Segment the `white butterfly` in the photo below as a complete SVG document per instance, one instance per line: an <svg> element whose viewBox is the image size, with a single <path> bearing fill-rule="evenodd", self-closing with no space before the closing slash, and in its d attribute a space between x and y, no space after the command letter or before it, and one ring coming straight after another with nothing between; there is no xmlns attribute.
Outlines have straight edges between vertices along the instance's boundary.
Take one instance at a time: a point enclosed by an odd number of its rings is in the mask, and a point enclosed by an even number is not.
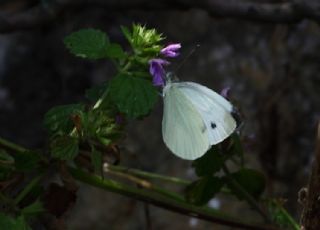
<svg viewBox="0 0 320 230"><path fill-rule="evenodd" d="M163 89L164 105L164 112L162 124L162 133L164 141L168 148L178 157L188 160L193 160L202 156L209 150L211 146L221 142L233 133L236 128L236 122L231 114L233 107L229 101L210 89L202 85L191 82L172 82L169 80Z"/></svg>

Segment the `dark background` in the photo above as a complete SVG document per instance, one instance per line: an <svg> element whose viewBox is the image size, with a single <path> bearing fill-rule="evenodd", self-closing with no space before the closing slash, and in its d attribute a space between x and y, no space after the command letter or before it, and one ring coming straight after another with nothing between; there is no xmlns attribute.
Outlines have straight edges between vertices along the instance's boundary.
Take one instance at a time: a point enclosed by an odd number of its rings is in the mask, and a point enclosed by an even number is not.
<svg viewBox="0 0 320 230"><path fill-rule="evenodd" d="M225 87L231 87L231 99L244 116L243 141L246 151L245 157L248 167L262 170L266 176L268 185L266 196L285 198L285 206L298 220L301 208L297 201L299 190L306 185L314 148L315 132L319 117L320 100L319 96L320 84L319 66L320 30L316 20L307 20L303 12L294 17L280 17L281 13L259 17L259 11L253 14L249 9L242 15L204 5L205 2L222 2L213 0L196 3L192 1L163 1L147 2L134 0L102 1L29 1L15 0L0 2L0 117L0 136L31 148L42 148L46 141L46 134L42 122L45 112L53 106L83 101L85 90L110 78L114 72L113 66L107 61L89 61L74 57L66 49L62 41L65 36L78 29L92 27L106 31L112 40L127 46L120 30L120 25L130 26L133 22L145 24L149 28L155 28L166 36L166 43L177 42L182 44L181 55L171 67L177 66L199 44L194 54L187 58L177 74L181 80L201 83L219 92ZM165 148L161 135L162 103L159 97L159 102L150 116L140 121L131 121L127 127L128 135L121 148L123 164L149 171L191 179L194 175L189 162L178 159ZM81 186L75 208L65 217L70 229L145 229L144 204L140 202L86 186ZM150 210L153 229L231 229L169 212L152 206ZM210 203L239 217L257 219L256 215L248 209L244 203L225 197L218 197ZM245 7L248 1L231 1L226 7L236 6ZM287 1L263 1L268 6L287 4ZM250 1L255 6L263 4L262 1Z"/></svg>

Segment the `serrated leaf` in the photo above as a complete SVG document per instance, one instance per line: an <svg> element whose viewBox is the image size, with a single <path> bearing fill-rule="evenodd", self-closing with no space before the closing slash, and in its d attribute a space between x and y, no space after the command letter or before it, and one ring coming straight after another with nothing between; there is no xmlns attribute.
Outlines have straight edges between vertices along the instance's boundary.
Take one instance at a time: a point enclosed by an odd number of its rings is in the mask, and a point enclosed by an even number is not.
<svg viewBox="0 0 320 230"><path fill-rule="evenodd" d="M79 145L78 140L79 139L68 136L60 136L62 137L58 137L52 141L51 146L51 153L54 158L58 158L62 160L73 160L78 153L79 149Z"/></svg>
<svg viewBox="0 0 320 230"><path fill-rule="evenodd" d="M193 161L192 165L195 169L196 174L199 176L212 175L217 172L221 169L224 163L224 159L222 155L220 153L217 147L218 146L212 146L212 147L206 154L199 158L194 161Z"/></svg>
<svg viewBox="0 0 320 230"><path fill-rule="evenodd" d="M16 164L14 164L17 171L26 172L28 172L34 170L39 167L39 161L41 160L39 154L36 152L26 152L24 153L16 152L13 156L15 163Z"/></svg>
<svg viewBox="0 0 320 230"><path fill-rule="evenodd" d="M151 83L151 81L134 76L124 74L120 74L111 81L110 86L110 95L114 102L118 106L119 111L127 115L132 118L140 117L148 114L153 107L157 99L158 94L155 88Z"/></svg>
<svg viewBox="0 0 320 230"><path fill-rule="evenodd" d="M49 131L51 135L55 134L60 135L66 134L72 131L72 130L74 126L73 122L71 119L72 115L78 114L82 112L84 109L84 105L80 104L71 104L67 105L57 106L50 109L45 115L44 120L44 124L45 126Z"/></svg>
<svg viewBox="0 0 320 230"><path fill-rule="evenodd" d="M26 222L23 216L18 216L20 217L15 218L8 216L3 213L0 212L0 223L1 229L12 230L31 230L31 229Z"/></svg>
<svg viewBox="0 0 320 230"><path fill-rule="evenodd" d="M126 57L126 53L123 51L122 47L118 44L111 44L107 47L106 51L106 55L110 58L116 58L121 59Z"/></svg>
<svg viewBox="0 0 320 230"><path fill-rule="evenodd" d="M82 29L67 36L64 40L64 42L66 46L70 51L70 52L79 57L83 58L94 59L98 59L107 57L106 55L106 51L109 45L109 40L106 34L106 33L96 29Z"/></svg>
<svg viewBox="0 0 320 230"><path fill-rule="evenodd" d="M208 201L214 197L216 193L218 193L221 189L224 183L222 179L218 178L219 177L206 176L192 183L187 187L186 192L186 199L187 201L196 205L203 205L207 203Z"/></svg>
<svg viewBox="0 0 320 230"><path fill-rule="evenodd" d="M235 181L236 180L242 187L244 189L251 195L257 199L258 199L263 192L265 188L266 184L266 180L264 175L260 172L256 170L245 168L242 169L232 174L231 175ZM229 187L233 193L233 194L237 196L240 200L243 199L242 195L237 192L229 183L228 185Z"/></svg>
<svg viewBox="0 0 320 230"><path fill-rule="evenodd" d="M42 202L40 200L36 200L35 202L25 207L21 210L21 213L25 216L31 216L36 215L45 211L45 209Z"/></svg>
<svg viewBox="0 0 320 230"><path fill-rule="evenodd" d="M91 157L91 161L92 163L94 168L94 172L99 175L101 176L102 174L102 153L94 148L92 148Z"/></svg>

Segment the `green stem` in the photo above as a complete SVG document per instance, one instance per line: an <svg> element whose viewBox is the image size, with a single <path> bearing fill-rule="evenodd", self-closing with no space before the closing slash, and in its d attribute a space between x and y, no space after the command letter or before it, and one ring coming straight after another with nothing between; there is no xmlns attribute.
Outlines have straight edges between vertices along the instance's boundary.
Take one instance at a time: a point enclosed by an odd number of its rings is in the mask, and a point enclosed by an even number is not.
<svg viewBox="0 0 320 230"><path fill-rule="evenodd" d="M14 200L14 204L16 205L23 200L28 193L33 189L35 185L37 185L40 180L42 177L42 175L38 176L32 179L32 180L19 194Z"/></svg>
<svg viewBox="0 0 320 230"><path fill-rule="evenodd" d="M188 185L192 182L187 180L175 177L171 177L148 172L136 169L129 168L117 165L117 166L108 164L107 166L104 166L109 170L126 173L137 176L139 176L150 179L155 179L162 180L164 181L182 185Z"/></svg>
<svg viewBox="0 0 320 230"><path fill-rule="evenodd" d="M294 219L286 210L282 205L277 202L273 201L270 202L272 202L272 206L276 206L276 207L279 211L281 214L281 216L285 218L287 223L290 224L293 230L299 230L301 229L299 225Z"/></svg>
<svg viewBox="0 0 320 230"><path fill-rule="evenodd" d="M0 138L0 146L2 146L8 149L18 152L22 153L24 152L28 152L28 150L14 143L9 141L2 138Z"/></svg>
<svg viewBox="0 0 320 230"><path fill-rule="evenodd" d="M258 212L266 221L270 223L272 222L268 215L262 210L256 200L231 176L229 171L226 165L224 164L222 168L226 176L228 183L230 183L237 192L248 202L250 206Z"/></svg>
<svg viewBox="0 0 320 230"><path fill-rule="evenodd" d="M143 189L134 187L108 179L103 179L100 177L90 174L78 169L69 167L69 169L74 178L80 181L93 186L101 188L108 191L120 194L126 196L131 197L138 200L147 202L154 205L181 213L185 215L191 216L217 223L249 230L249 229L262 230L272 230L279 229L272 226L262 226L257 224L253 224L249 223L233 218L226 214L224 214L219 211L205 207L196 206L186 203L181 200L173 199L171 197L167 197L160 194L155 194L150 191Z"/></svg>

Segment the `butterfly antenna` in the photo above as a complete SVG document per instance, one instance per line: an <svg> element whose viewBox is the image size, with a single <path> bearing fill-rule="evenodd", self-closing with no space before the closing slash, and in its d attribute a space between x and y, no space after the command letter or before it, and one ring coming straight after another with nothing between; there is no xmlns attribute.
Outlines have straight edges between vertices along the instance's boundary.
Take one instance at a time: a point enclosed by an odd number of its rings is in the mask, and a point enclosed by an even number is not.
<svg viewBox="0 0 320 230"><path fill-rule="evenodd" d="M197 44L188 54L182 61L174 70L173 72L175 72L175 73L184 65L188 58L189 59L191 57L200 46L200 44Z"/></svg>

